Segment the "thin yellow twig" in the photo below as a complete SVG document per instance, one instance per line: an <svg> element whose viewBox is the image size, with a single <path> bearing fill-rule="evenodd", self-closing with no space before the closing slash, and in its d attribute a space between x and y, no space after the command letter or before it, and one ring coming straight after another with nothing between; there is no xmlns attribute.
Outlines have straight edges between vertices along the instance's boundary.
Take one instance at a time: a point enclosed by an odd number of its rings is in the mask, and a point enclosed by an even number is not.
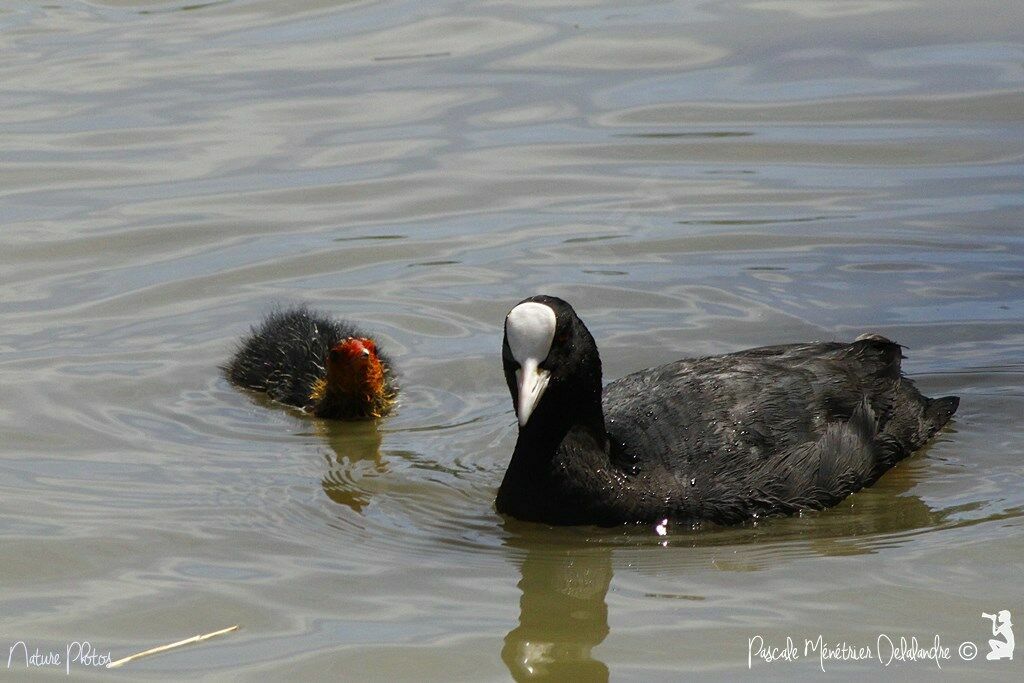
<svg viewBox="0 0 1024 683"><path fill-rule="evenodd" d="M167 651L187 645L204 641L239 629L240 625L233 625L233 626L210 633L199 635L169 644L157 647L108 663L105 668L117 668L131 661L148 656L161 653Z"/></svg>

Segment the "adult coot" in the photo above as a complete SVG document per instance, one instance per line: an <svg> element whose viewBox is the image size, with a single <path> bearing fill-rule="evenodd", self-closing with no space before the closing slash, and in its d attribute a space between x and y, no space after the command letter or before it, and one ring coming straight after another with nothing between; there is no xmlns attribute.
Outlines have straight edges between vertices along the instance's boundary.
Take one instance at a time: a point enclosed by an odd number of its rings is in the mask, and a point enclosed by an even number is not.
<svg viewBox="0 0 1024 683"><path fill-rule="evenodd" d="M828 507L875 481L888 469L922 445L948 421L960 402L957 396L926 399L901 372L901 346L878 335L864 335L851 343L829 342L762 347L725 355L683 360L628 375L602 388L601 362L593 337L568 302L549 296L535 296L516 305L506 317L503 350L504 371L519 421L519 438L496 499L497 511L517 518L548 523L610 525L668 519L693 524L704 521L727 524L764 516Z"/></svg>
<svg viewBox="0 0 1024 683"><path fill-rule="evenodd" d="M349 323L334 320L302 306L272 311L242 342L224 371L227 378L238 386L263 392L276 401L301 408L319 417L341 419L361 419L381 417L389 413L394 403L396 391L388 359L378 351L374 341Z"/></svg>

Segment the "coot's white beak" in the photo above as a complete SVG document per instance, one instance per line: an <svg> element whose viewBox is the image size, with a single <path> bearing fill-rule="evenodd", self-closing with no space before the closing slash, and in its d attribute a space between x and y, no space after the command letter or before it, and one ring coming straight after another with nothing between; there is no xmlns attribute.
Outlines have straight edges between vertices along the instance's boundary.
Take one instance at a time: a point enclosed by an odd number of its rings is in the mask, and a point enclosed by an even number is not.
<svg viewBox="0 0 1024 683"><path fill-rule="evenodd" d="M550 376L550 371L539 368L537 359L530 358L523 361L521 366L516 372L516 376L518 392L517 413L520 427L525 426L534 410L538 404L547 386Z"/></svg>
<svg viewBox="0 0 1024 683"><path fill-rule="evenodd" d="M516 410L520 427L525 426L539 403L550 379L550 371L539 368L539 364L547 358L550 352L556 328L556 315L550 306L536 302L524 302L513 308L506 318L505 329L506 340L512 356L519 365L515 372L517 387Z"/></svg>

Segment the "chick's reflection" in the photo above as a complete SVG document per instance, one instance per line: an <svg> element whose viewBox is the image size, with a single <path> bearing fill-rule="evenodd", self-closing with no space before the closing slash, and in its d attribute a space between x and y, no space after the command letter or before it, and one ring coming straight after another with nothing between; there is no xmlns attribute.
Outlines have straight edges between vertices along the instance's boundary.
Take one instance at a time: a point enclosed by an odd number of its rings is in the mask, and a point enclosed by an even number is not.
<svg viewBox="0 0 1024 683"><path fill-rule="evenodd" d="M317 433L329 443L334 456L326 456L328 468L322 479L323 490L330 499L348 507L360 513L369 503L373 493L373 478L388 473L388 467L380 453L382 438L376 423L372 421L347 423L334 421L318 420L316 424Z"/></svg>

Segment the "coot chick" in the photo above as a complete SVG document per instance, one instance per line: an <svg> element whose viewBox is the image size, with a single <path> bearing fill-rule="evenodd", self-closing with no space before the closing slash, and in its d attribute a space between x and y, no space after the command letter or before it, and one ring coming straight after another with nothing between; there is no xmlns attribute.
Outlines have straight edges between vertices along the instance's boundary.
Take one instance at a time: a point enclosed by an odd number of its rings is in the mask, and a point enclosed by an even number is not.
<svg viewBox="0 0 1024 683"><path fill-rule="evenodd" d="M271 312L242 342L228 365L223 368L227 379L238 386L264 392L273 400L301 408L318 417L340 419L358 419L379 418L389 413L395 402L396 388L387 357L379 351L371 338L347 322L333 320L303 306Z"/></svg>
<svg viewBox="0 0 1024 683"><path fill-rule="evenodd" d="M519 438L496 499L497 511L520 519L547 523L610 525L668 520L691 524L706 522L729 524L771 515L826 508L875 481L894 464L925 444L950 418L959 404L959 397L925 398L901 372L901 346L878 335L863 335L851 343L829 342L762 347L725 355L682 360L628 375L602 388L601 360L593 337L568 302L549 296L534 296L516 305L506 317L503 350L504 372L519 421Z"/></svg>

